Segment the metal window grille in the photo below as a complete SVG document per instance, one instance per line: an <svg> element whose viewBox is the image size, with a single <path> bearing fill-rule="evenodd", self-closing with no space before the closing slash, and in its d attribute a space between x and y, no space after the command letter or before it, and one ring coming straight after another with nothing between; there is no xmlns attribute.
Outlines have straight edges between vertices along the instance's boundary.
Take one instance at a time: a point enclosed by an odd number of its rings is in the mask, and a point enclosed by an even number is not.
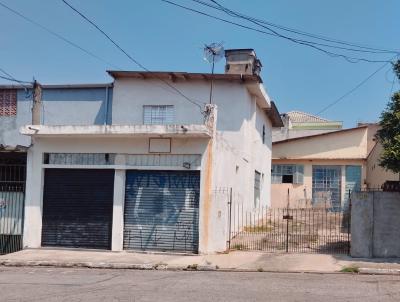
<svg viewBox="0 0 400 302"><path fill-rule="evenodd" d="M304 166L302 165L272 165L272 183L277 184L283 183L283 179L285 175L288 176L292 176L292 183L297 184L303 184Z"/></svg>
<svg viewBox="0 0 400 302"><path fill-rule="evenodd" d="M326 204L329 206L336 208L341 208L341 166L313 166L312 184L312 188L313 200L314 205L321 204Z"/></svg>
<svg viewBox="0 0 400 302"><path fill-rule="evenodd" d="M15 89L0 89L0 116L15 116L17 112L17 90Z"/></svg>
<svg viewBox="0 0 400 302"><path fill-rule="evenodd" d="M172 105L145 105L144 108L144 124L150 125L154 125L154 124L158 125L173 124L174 120L174 106Z"/></svg>

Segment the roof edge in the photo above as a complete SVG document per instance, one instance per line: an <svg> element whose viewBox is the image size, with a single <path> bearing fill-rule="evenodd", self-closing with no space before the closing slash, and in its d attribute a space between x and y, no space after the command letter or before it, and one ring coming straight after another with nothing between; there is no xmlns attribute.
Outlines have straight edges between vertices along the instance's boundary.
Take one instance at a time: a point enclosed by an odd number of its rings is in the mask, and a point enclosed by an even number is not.
<svg viewBox="0 0 400 302"><path fill-rule="evenodd" d="M129 71L111 70L107 70L108 74L115 79L120 78L125 78L148 79L168 79L172 81L183 80L224 80L228 81L249 82L255 82L262 83L261 77L257 75L236 74L214 73L216 74L206 73L193 73L189 72L167 71Z"/></svg>
<svg viewBox="0 0 400 302"><path fill-rule="evenodd" d="M274 145L288 142L295 141L299 140L312 138L317 137L330 135L340 133L353 131L367 128L369 127L365 125L366 126L355 127L353 128L343 129L335 131L328 132L322 133L306 136L292 138L280 141L273 142L272 144Z"/></svg>
<svg viewBox="0 0 400 302"><path fill-rule="evenodd" d="M271 105L270 108L266 109L265 111L267 115L271 122L273 128L274 127L283 127L284 125L279 112L276 106L274 101L271 101Z"/></svg>
<svg viewBox="0 0 400 302"><path fill-rule="evenodd" d="M113 87L113 83L102 83L84 84L86 83L80 84L42 84L38 83L40 84L42 88L48 89L67 88L83 88L81 89L88 88L100 88ZM17 84L15 85L11 84L11 85L4 84L0 84L0 89L19 89L32 88L32 84L24 84L25 87L22 86Z"/></svg>

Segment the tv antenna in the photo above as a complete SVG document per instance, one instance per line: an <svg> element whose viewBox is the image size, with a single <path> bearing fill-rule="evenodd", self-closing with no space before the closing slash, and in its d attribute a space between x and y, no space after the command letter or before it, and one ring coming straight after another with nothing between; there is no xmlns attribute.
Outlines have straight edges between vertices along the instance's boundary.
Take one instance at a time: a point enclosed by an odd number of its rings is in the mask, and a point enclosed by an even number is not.
<svg viewBox="0 0 400 302"><path fill-rule="evenodd" d="M212 77L211 76L210 96L209 101L210 105L212 103L213 83L213 79L215 63L219 61L222 57L223 58L225 53L224 50L222 43L212 43L208 45L205 45L204 50L204 59L211 64L212 68L211 71Z"/></svg>

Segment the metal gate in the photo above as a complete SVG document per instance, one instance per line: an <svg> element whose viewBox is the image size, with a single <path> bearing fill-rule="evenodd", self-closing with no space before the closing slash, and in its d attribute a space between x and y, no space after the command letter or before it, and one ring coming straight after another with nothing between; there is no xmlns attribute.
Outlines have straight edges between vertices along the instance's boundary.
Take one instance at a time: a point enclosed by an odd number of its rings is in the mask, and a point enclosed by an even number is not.
<svg viewBox="0 0 400 302"><path fill-rule="evenodd" d="M198 253L198 227L200 175L199 171L127 171L126 178L125 206L124 215L124 249L188 252Z"/></svg>
<svg viewBox="0 0 400 302"><path fill-rule="evenodd" d="M111 249L111 243L114 182L114 170L108 169L46 169L44 185L43 204L42 246L69 247L101 249Z"/></svg>
<svg viewBox="0 0 400 302"><path fill-rule="evenodd" d="M228 242L228 249L239 250L248 250L274 252L317 253L340 254L348 254L350 250L350 210L339 208L298 208L294 209L280 208L270 208L246 209L243 204L236 204L230 201L229 206L230 234Z"/></svg>
<svg viewBox="0 0 400 302"><path fill-rule="evenodd" d="M2 152L0 154L0 255L15 252L22 249L24 205L26 170L26 153Z"/></svg>

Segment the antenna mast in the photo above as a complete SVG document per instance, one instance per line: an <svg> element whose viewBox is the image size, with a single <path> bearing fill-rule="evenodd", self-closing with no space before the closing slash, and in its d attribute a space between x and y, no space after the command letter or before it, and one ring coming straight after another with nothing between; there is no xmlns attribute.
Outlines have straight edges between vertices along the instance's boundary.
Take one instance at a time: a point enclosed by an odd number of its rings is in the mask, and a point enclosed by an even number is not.
<svg viewBox="0 0 400 302"><path fill-rule="evenodd" d="M211 75L210 88L209 103L212 104L213 88L213 79L215 64L218 61L224 56L224 49L222 43L213 43L209 45L205 45L204 50L204 59L210 63L211 65Z"/></svg>

